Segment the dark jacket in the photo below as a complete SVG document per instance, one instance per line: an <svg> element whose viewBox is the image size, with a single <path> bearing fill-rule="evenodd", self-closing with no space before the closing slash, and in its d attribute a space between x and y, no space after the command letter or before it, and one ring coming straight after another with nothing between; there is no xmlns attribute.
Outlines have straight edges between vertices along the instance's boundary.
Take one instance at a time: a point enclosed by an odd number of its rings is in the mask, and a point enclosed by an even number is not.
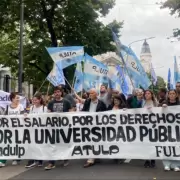
<svg viewBox="0 0 180 180"><path fill-rule="evenodd" d="M159 101L158 107L162 107L163 104L167 104L167 102L165 98L161 99Z"/></svg>
<svg viewBox="0 0 180 180"><path fill-rule="evenodd" d="M141 108L142 104L142 100L141 102L138 101L136 96L134 96L127 99L127 104L128 108Z"/></svg>
<svg viewBox="0 0 180 180"><path fill-rule="evenodd" d="M176 102L172 103L171 103L168 101L164 102L161 106L158 107L160 107L164 104L166 104L168 106L173 106L180 105L180 103L177 99Z"/></svg>
<svg viewBox="0 0 180 180"><path fill-rule="evenodd" d="M97 109L96 107L96 112L102 112L107 110L106 105L100 100L98 100ZM84 105L82 111L84 111L88 112L90 108L91 99L87 99L84 103Z"/></svg>

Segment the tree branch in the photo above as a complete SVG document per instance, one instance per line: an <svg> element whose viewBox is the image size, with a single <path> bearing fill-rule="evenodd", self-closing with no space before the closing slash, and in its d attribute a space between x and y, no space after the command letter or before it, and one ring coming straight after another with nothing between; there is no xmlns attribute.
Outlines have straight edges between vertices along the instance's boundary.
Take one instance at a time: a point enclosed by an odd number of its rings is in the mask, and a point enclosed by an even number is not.
<svg viewBox="0 0 180 180"><path fill-rule="evenodd" d="M45 71L34 63L30 63L28 64L36 68L41 71L41 72L47 76L48 76L49 73Z"/></svg>
<svg viewBox="0 0 180 180"><path fill-rule="evenodd" d="M53 17L49 16L49 14L46 8L46 4L45 4L44 0L42 0L41 3L42 8L43 10L44 16L46 20L48 29L51 36L52 45L53 47L57 47L58 46L57 39L55 31L53 27Z"/></svg>

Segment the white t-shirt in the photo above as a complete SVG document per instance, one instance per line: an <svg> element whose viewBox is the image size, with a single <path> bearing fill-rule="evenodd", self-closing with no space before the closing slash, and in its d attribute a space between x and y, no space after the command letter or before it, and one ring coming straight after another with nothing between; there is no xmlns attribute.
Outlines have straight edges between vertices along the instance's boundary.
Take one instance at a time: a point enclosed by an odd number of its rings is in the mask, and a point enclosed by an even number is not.
<svg viewBox="0 0 180 180"><path fill-rule="evenodd" d="M76 106L76 111L78 112L82 110L83 108L83 104L79 103L77 103Z"/></svg>
<svg viewBox="0 0 180 180"><path fill-rule="evenodd" d="M37 107L33 105L33 106L30 107L30 112L28 113L32 114L45 113L49 112L48 111L47 107L42 105L43 106Z"/></svg>
<svg viewBox="0 0 180 180"><path fill-rule="evenodd" d="M24 106L23 108L22 104L19 104L16 108L12 108L11 105L8 105L8 110L7 114L10 115L19 115L23 110L24 112Z"/></svg>
<svg viewBox="0 0 180 180"><path fill-rule="evenodd" d="M146 101L144 102L144 106L142 107L146 108L150 108L155 107L154 102L152 100L148 102Z"/></svg>

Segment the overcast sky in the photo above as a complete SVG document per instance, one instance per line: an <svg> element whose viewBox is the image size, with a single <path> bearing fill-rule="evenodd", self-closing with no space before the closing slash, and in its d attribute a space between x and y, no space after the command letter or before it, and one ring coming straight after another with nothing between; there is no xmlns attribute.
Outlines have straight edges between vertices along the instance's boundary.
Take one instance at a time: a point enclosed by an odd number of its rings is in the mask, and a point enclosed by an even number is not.
<svg viewBox="0 0 180 180"><path fill-rule="evenodd" d="M124 21L124 26L121 33L122 35L121 40L123 44L127 45L132 42L137 40L146 38L151 37L156 37L156 38L148 41L151 49L152 57L152 62L155 69L156 74L163 77L167 82L167 76L168 68L170 67L173 74L173 62L174 62L173 58L176 54L178 63L180 64L180 42L170 43L172 42L166 38L171 36L174 28L180 27L180 19L174 17L170 15L168 9L160 9L160 6L154 4L163 0L116 0L116 5L105 18L101 20L106 24L116 19L118 21ZM132 45L132 48L139 57L141 49L143 42L139 42Z"/></svg>

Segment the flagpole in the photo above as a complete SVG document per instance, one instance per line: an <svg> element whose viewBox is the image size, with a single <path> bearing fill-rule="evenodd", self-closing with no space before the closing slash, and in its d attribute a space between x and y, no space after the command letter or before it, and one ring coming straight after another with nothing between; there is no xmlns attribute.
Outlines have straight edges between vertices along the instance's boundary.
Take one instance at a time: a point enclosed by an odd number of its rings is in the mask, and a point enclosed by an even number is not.
<svg viewBox="0 0 180 180"><path fill-rule="evenodd" d="M73 89L72 88L74 88L75 80L75 76L74 74L72 85L71 92L72 93L73 93Z"/></svg>
<svg viewBox="0 0 180 180"><path fill-rule="evenodd" d="M39 92L42 87L46 81L46 79L45 79L38 90L38 91L35 92L34 95L38 92Z"/></svg>
<svg viewBox="0 0 180 180"><path fill-rule="evenodd" d="M72 83L72 87L74 88L75 81L76 77L75 74L76 70L75 70ZM77 65L76 63L76 67L77 69Z"/></svg>
<svg viewBox="0 0 180 180"><path fill-rule="evenodd" d="M84 63L82 63L82 68L83 80L82 86L81 97L82 99L83 94L84 82Z"/></svg>
<svg viewBox="0 0 180 180"><path fill-rule="evenodd" d="M126 69L128 75L130 79L131 83L133 87L134 90L135 88L135 87L131 77L125 63L125 61L120 51L119 53L121 58L125 69ZM128 58L128 53L127 55L126 62Z"/></svg>
<svg viewBox="0 0 180 180"><path fill-rule="evenodd" d="M151 72L150 76L152 85L152 90L154 94L154 87L152 74L153 67L152 66L152 62L151 64L151 69L150 74Z"/></svg>

